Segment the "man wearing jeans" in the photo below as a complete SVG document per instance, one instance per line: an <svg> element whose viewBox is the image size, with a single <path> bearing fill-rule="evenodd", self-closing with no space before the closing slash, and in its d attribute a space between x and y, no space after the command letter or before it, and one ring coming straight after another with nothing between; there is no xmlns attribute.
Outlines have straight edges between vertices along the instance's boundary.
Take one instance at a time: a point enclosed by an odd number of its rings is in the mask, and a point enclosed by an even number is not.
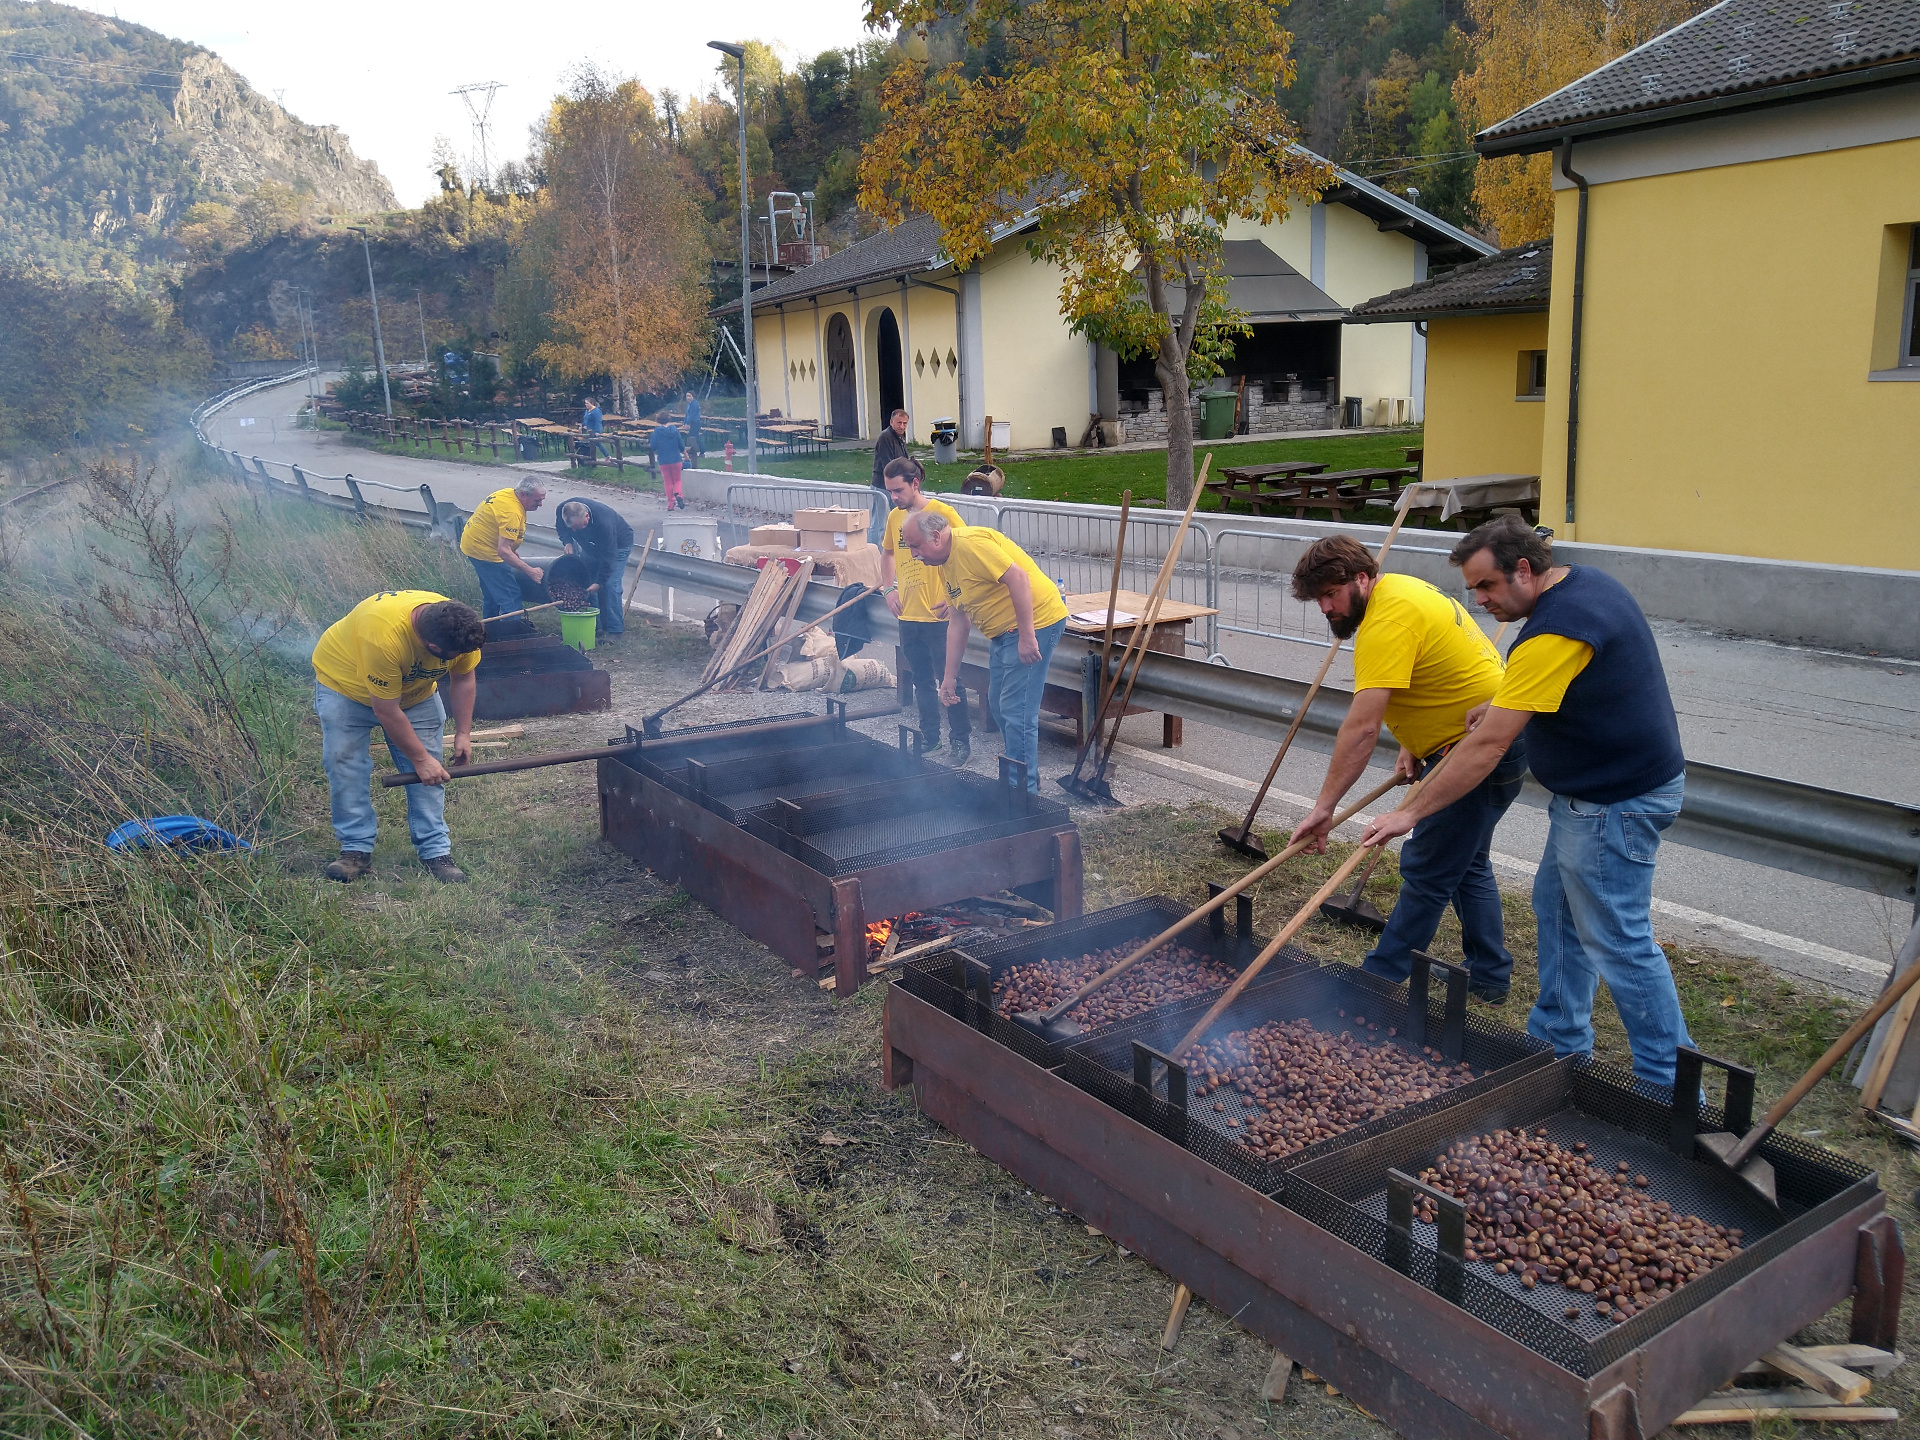
<svg viewBox="0 0 1920 1440"><path fill-rule="evenodd" d="M1411 781L1467 734L1467 714L1492 698L1502 677L1499 653L1464 608L1423 580L1404 575L1381 575L1372 554L1348 536L1317 540L1303 555L1293 574L1294 598L1318 604L1336 639L1354 638L1355 691L1316 804L1293 833L1322 851L1339 801L1365 771L1383 722L1401 744L1395 771ZM1512 965L1489 851L1494 829L1520 792L1525 770L1524 746L1517 742L1484 778L1449 805L1430 814L1413 830L1400 855L1401 888L1397 902L1362 969L1397 983L1408 979L1413 951L1430 945L1449 903L1458 914L1471 994L1493 1005L1507 1001Z"/></svg>
<svg viewBox="0 0 1920 1440"><path fill-rule="evenodd" d="M1541 990L1527 1029L1562 1055L1592 1053L1592 1004L1599 980L1605 978L1630 1040L1636 1077L1658 1086L1673 1085L1677 1046L1691 1044L1668 961L1653 937L1649 904L1660 837L1679 815L1684 791L1684 762L1677 721L1654 638L1636 601L1620 582L1597 568L1553 566L1549 542L1517 517L1504 515L1473 530L1451 553L1469 588L1496 620L1527 620L1511 651L1500 688L1448 766L1407 808L1374 820L1363 843L1391 838L1480 782L1524 729L1530 768L1552 794L1549 834L1534 884Z"/></svg>
<svg viewBox="0 0 1920 1440"><path fill-rule="evenodd" d="M405 787L410 837L425 868L441 883L463 883L466 877L450 858L450 836L444 817L443 728L448 711L437 693L440 680L446 679L455 722L453 763L467 763L471 757L471 727L484 623L469 607L429 591L384 592L362 602L324 633L311 656L316 677L315 709L322 726L323 764L330 791L332 822L341 853L326 869L327 878L349 883L371 872L377 820L371 796L371 731L380 727L398 768L419 775L421 783Z"/></svg>
<svg viewBox="0 0 1920 1440"><path fill-rule="evenodd" d="M953 766L965 766L970 758L970 722L964 688L956 686L956 703L944 707L938 692L945 666L947 621L942 617L948 600L940 572L918 562L902 538L903 525L914 515L927 511L941 515L952 525L963 524L959 515L949 504L923 494L924 470L912 456L902 456L889 463L884 476L890 505L881 557L881 587L886 603L899 622L905 679L917 695L924 754L940 750L940 717L945 710Z"/></svg>
<svg viewBox="0 0 1920 1440"><path fill-rule="evenodd" d="M907 437L909 426L908 411L896 408L890 415L888 427L877 437L870 484L880 493L873 497L876 503L871 508L868 535L869 541L877 545L883 543L889 508L886 502L885 472L890 464L908 454Z"/></svg>
<svg viewBox="0 0 1920 1440"><path fill-rule="evenodd" d="M590 571L590 584L598 583L598 632L604 635L622 635L624 628L623 586L634 539L632 527L620 513L604 503L579 496L560 504L555 532L565 554L581 556Z"/></svg>
<svg viewBox="0 0 1920 1440"><path fill-rule="evenodd" d="M988 706L1002 734L1004 755L1026 766L1027 788L1037 794L1038 718L1049 660L1064 631L1068 613L1058 588L1018 546L991 528L955 525L942 515L925 508L903 523L901 534L913 557L925 565L941 569L947 597L947 629L944 677L938 694L943 705L958 704L959 673L972 625L977 624L990 639Z"/></svg>
<svg viewBox="0 0 1920 1440"><path fill-rule="evenodd" d="M535 479L527 476L514 487L493 492L479 506L463 527L460 550L469 558L476 573L483 602L482 615L488 618L514 612L524 607L523 584L542 600L543 568L528 565L517 552L525 537L527 515L544 504L545 488Z"/></svg>

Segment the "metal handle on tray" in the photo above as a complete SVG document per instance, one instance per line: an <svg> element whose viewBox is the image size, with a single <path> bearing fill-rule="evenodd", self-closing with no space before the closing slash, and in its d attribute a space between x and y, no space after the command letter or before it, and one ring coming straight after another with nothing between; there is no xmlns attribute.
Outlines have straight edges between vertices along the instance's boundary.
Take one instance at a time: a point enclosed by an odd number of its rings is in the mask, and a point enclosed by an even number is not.
<svg viewBox="0 0 1920 1440"><path fill-rule="evenodd" d="M1188 1074L1185 1066L1167 1055L1136 1040L1131 1042L1133 1078L1134 1084L1150 1094L1153 1089L1153 1071L1156 1064L1164 1066L1166 1075L1166 1104L1183 1113L1187 1110L1188 1088Z"/></svg>
<svg viewBox="0 0 1920 1440"><path fill-rule="evenodd" d="M1463 1059L1468 977L1466 969L1436 959L1417 949L1412 954L1412 970L1408 981L1409 991L1407 1030L1408 1043L1416 1048L1427 1045L1428 1005L1431 972L1436 969L1442 972L1446 985L1440 1050L1444 1058L1456 1063Z"/></svg>
<svg viewBox="0 0 1920 1440"><path fill-rule="evenodd" d="M687 776L690 786L696 795L704 798L710 796L710 786L706 763L690 757L686 761Z"/></svg>
<svg viewBox="0 0 1920 1440"><path fill-rule="evenodd" d="M962 962L964 969L964 988L971 992L976 1004L977 1013L976 1026L984 1033L990 1033L994 1011L992 992L993 973L991 967L979 960L968 957Z"/></svg>
<svg viewBox="0 0 1920 1440"><path fill-rule="evenodd" d="M1462 1201L1397 1169L1389 1169L1387 1177L1387 1218L1390 1231L1387 1260L1394 1268L1410 1274L1414 1247L1413 1216L1416 1195L1435 1203L1437 1239L1435 1290L1458 1304L1465 1265L1466 1208Z"/></svg>
<svg viewBox="0 0 1920 1440"><path fill-rule="evenodd" d="M1238 951L1244 952L1249 949L1252 926L1253 901L1249 895L1242 893L1235 895L1236 943ZM1210 933L1217 938L1225 938L1225 916L1223 907L1214 911L1208 916ZM1226 885L1206 881L1208 900L1215 900L1226 889Z"/></svg>
<svg viewBox="0 0 1920 1440"><path fill-rule="evenodd" d="M1686 1046L1677 1049L1675 1078L1668 1145L1673 1153L1691 1158L1695 1152L1695 1135L1700 1131L1700 1093L1703 1070L1707 1064L1726 1072L1725 1120L1727 1129L1734 1134L1743 1134L1751 1128L1755 1090L1755 1071Z"/></svg>
<svg viewBox="0 0 1920 1440"><path fill-rule="evenodd" d="M923 752L925 740L923 732L916 728L903 724L898 726L898 746L902 753L909 753L918 758Z"/></svg>
<svg viewBox="0 0 1920 1440"><path fill-rule="evenodd" d="M1028 767L1024 761L1015 760L1003 755L999 759L999 773L1000 783L1013 789L1022 797L1027 796Z"/></svg>

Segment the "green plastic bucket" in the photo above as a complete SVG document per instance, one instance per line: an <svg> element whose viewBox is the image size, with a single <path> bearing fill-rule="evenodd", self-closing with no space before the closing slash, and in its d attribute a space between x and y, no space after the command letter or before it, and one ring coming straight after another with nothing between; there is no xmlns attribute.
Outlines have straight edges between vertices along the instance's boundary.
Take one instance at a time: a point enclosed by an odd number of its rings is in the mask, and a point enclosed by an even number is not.
<svg viewBox="0 0 1920 1440"><path fill-rule="evenodd" d="M597 609L575 612L561 610L559 614L563 642L569 647L590 650L595 648L598 613Z"/></svg>

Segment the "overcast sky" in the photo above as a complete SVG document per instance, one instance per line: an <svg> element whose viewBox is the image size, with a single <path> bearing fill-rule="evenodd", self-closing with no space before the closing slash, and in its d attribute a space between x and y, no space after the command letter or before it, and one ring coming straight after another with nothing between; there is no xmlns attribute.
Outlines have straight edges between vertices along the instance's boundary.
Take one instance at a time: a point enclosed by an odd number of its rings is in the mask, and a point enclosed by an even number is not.
<svg viewBox="0 0 1920 1440"><path fill-rule="evenodd" d="M657 92L699 93L712 83L719 53L705 49L708 39L767 41L793 61L864 38L859 0L728 0L702 4L676 0L644 0L638 5L499 8L500 21L490 21L493 6L342 0L320 7L244 0L119 0L89 6L213 50L260 91L306 122L340 126L358 155L376 161L404 205L418 204L434 186L430 163L435 135L445 135L463 158L471 151L471 123L454 87L484 80L505 82L492 107L490 151L496 157L524 155L529 125L540 115L573 66L588 58Z"/></svg>

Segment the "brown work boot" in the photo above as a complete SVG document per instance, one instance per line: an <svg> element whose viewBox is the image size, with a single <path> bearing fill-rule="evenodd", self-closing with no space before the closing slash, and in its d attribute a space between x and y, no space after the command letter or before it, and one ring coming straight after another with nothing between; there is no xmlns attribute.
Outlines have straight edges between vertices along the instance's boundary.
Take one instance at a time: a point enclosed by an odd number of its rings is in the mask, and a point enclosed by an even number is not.
<svg viewBox="0 0 1920 1440"><path fill-rule="evenodd" d="M423 861L424 868L439 882L445 884L467 883L469 878L452 860L450 856L443 856Z"/></svg>
<svg viewBox="0 0 1920 1440"><path fill-rule="evenodd" d="M372 873L373 866L371 853L343 850L337 859L324 868L326 878L344 883L350 883Z"/></svg>

